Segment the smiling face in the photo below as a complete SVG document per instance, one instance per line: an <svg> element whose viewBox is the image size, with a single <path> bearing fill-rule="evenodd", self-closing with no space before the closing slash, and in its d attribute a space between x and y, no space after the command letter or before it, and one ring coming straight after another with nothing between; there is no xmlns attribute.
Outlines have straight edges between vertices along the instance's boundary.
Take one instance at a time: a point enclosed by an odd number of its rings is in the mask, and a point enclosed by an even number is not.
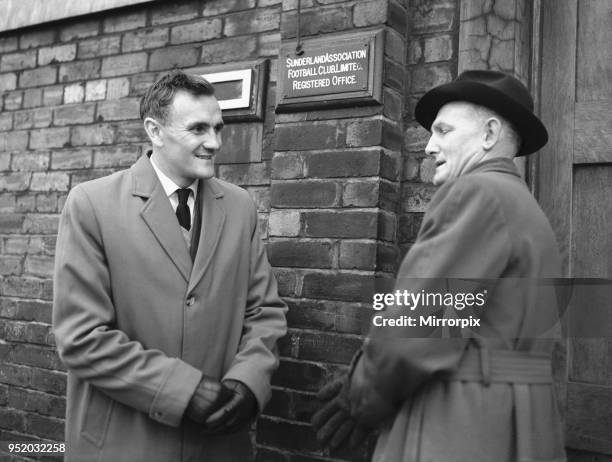
<svg viewBox="0 0 612 462"><path fill-rule="evenodd" d="M177 91L169 108L167 120L164 124L150 118L145 119L145 126L153 144L153 158L161 170L179 186L184 187L189 185L196 179L208 179L214 176L214 156L222 145L221 132L223 122L221 110L215 97L211 95L193 95L185 91Z"/></svg>
<svg viewBox="0 0 612 462"><path fill-rule="evenodd" d="M486 153L483 144L486 140L485 121L481 118L472 104L464 102L452 102L443 106L439 111L431 127L431 136L425 150L427 154L435 157L436 168L433 179L434 185L440 185L451 179L455 178L466 172L470 167L484 160Z"/></svg>

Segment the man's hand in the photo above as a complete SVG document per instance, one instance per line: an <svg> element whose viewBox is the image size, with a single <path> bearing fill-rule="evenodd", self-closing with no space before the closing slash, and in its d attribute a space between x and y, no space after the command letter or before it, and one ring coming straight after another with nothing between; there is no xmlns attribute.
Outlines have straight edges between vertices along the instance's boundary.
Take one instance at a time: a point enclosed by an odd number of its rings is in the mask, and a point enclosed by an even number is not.
<svg viewBox="0 0 612 462"><path fill-rule="evenodd" d="M369 432L370 429L360 424L349 414L348 389L349 377L345 376L331 382L320 390L317 397L323 404L322 408L314 414L311 420L311 424L315 428L318 441L323 445L329 445L333 450L348 442L349 447L353 448L359 445Z"/></svg>
<svg viewBox="0 0 612 462"><path fill-rule="evenodd" d="M257 404L255 396L249 388L241 382L236 380L228 379L222 382L223 386L230 390L232 394L231 399L213 414L208 417L205 422L205 429L211 433L231 433L250 422L255 416L257 412Z"/></svg>
<svg viewBox="0 0 612 462"><path fill-rule="evenodd" d="M228 388L218 381L204 375L188 404L185 415L199 424L203 424L209 416L215 412L225 404L232 398L232 392Z"/></svg>

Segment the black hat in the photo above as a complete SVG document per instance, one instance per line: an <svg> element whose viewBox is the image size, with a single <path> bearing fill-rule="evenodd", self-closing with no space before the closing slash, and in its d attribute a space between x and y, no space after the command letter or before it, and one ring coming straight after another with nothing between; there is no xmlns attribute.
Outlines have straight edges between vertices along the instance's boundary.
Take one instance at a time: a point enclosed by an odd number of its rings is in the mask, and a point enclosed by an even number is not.
<svg viewBox="0 0 612 462"><path fill-rule="evenodd" d="M526 87L515 78L502 72L486 70L473 70L463 72L452 82L435 87L424 95L418 102L415 108L415 118L425 129L430 130L440 108L451 101L466 101L489 108L505 118L511 122L522 138L522 144L516 156L531 154L545 145L548 140L548 133L542 122L533 114L534 103Z"/></svg>

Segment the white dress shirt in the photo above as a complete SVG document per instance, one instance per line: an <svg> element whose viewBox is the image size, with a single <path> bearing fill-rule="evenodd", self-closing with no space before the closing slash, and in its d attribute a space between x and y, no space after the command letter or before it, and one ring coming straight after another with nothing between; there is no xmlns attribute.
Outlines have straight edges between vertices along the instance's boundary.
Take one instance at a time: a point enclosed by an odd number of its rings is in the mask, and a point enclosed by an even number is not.
<svg viewBox="0 0 612 462"><path fill-rule="evenodd" d="M178 185L165 174L161 170L156 164L152 156L150 159L153 167L168 198L175 213L178 206L178 198L177 189L182 189ZM195 196L196 198L198 187L198 181L196 178L188 187L192 192L189 196L187 202L190 213L190 221L192 225L191 229L188 231L181 227L186 239L189 246L191 235L191 231L193 227Z"/></svg>

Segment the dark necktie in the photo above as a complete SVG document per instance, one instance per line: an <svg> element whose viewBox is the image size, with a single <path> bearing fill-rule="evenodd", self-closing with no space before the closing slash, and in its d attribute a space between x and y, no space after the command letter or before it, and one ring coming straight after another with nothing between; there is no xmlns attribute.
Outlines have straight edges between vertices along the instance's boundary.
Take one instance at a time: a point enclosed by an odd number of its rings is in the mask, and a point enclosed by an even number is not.
<svg viewBox="0 0 612 462"><path fill-rule="evenodd" d="M187 203L191 189L187 188L182 188L176 190L178 197L178 205L176 209L176 215L178 219L180 225L184 228L189 231L191 227L190 209Z"/></svg>

